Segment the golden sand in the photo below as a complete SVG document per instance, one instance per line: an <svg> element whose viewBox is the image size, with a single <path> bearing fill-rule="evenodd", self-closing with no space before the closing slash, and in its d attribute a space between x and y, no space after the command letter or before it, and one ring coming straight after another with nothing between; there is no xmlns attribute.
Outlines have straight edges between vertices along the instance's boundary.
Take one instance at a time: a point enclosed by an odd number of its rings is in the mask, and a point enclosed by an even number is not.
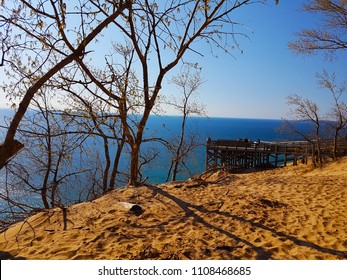
<svg viewBox="0 0 347 280"><path fill-rule="evenodd" d="M156 186L128 187L114 191L93 201L78 204L67 208L67 227L64 231L63 213L59 208L41 212L20 223L14 225L0 235L0 251L28 259L270 259L347 259L347 157L332 163L322 169L310 170L309 166L290 166L273 170L243 174L232 174L220 172L205 176L202 181L198 179ZM132 202L142 207L143 213L133 213L117 202Z"/></svg>

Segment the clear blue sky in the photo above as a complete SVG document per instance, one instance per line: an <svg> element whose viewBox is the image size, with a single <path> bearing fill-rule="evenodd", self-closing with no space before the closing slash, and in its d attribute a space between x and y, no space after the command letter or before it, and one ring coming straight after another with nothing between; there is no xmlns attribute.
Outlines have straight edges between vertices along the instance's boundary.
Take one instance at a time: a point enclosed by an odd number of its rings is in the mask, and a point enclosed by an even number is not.
<svg viewBox="0 0 347 280"><path fill-rule="evenodd" d="M243 54L235 52L236 60L230 57L223 56L218 59L208 57L201 63L207 83L202 86L200 92L201 101L207 105L209 115L225 117L258 118L280 119L287 116L288 107L286 103L286 96L295 93L307 98L315 100L321 107L323 113L332 103L329 94L318 87L315 74L324 70L336 72L337 78L346 79L347 52L341 53L335 61L331 62L326 61L323 54L319 55L303 57L292 53L287 46L288 42L295 39L294 33L305 27L315 26L320 21L316 16L299 11L303 3L308 1L301 0L291 1L281 0L278 6L274 5L274 1L267 0L268 5L255 5L240 15L240 19L253 33L247 33L252 41L244 40L240 41Z"/></svg>
<svg viewBox="0 0 347 280"><path fill-rule="evenodd" d="M305 27L311 27L319 23L319 19L313 15L302 12L300 8L305 1L301 0L291 1L283 0L276 6L273 0L267 0L267 5L258 4L237 11L238 20L245 25L245 32L251 40L241 38L239 42L243 53L235 50L234 54L235 58L221 54L218 59L208 55L208 50L204 59L199 58L199 64L203 69L203 76L207 81L200 89L200 101L206 105L209 116L245 118L256 118L279 119L287 116L288 108L286 104L286 96L295 93L307 98L315 100L324 112L331 104L331 99L327 92L320 89L316 82L315 73L325 70L335 72L339 80L346 79L347 52L341 53L335 61L331 62L325 60L323 54L319 55L304 57L293 54L287 47L288 42L295 39L294 33ZM4 97L5 93L0 88L0 107L7 107ZM0 81L4 75L3 70L0 68ZM173 113L168 110L168 114Z"/></svg>

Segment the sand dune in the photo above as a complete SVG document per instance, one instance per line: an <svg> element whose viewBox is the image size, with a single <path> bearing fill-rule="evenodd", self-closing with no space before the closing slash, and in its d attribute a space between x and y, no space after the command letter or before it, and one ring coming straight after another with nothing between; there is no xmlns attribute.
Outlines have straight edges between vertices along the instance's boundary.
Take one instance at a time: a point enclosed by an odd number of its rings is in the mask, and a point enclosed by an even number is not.
<svg viewBox="0 0 347 280"><path fill-rule="evenodd" d="M128 187L114 191L93 201L78 204L67 208L67 218L65 231L62 210L58 208L36 214L25 221L14 225L0 235L0 251L4 254L30 259L347 259L347 157L332 163L322 169L312 170L306 165L285 167L273 170L244 174L232 174L220 172L204 176L203 180L191 179L187 181L154 186ZM118 203L119 201L134 203L142 207L143 213L133 213Z"/></svg>

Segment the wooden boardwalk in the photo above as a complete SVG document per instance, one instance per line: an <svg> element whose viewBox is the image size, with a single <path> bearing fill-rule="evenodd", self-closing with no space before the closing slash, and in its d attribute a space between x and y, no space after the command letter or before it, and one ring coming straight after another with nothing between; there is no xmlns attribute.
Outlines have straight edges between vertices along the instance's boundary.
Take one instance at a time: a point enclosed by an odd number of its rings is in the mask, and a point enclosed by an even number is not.
<svg viewBox="0 0 347 280"><path fill-rule="evenodd" d="M307 141L270 142L262 142L264 141L253 142L245 140L226 140L222 139L218 140L214 140L208 139L206 146L206 170L210 170L218 168L232 169L241 168L249 168L260 167L265 168L283 166L287 165L289 163L297 164L299 160L300 160L307 164L307 158L317 151L315 151L315 145ZM333 142L332 140L320 141L320 151L332 150ZM338 142L338 148L340 153L347 155L347 140L343 140Z"/></svg>

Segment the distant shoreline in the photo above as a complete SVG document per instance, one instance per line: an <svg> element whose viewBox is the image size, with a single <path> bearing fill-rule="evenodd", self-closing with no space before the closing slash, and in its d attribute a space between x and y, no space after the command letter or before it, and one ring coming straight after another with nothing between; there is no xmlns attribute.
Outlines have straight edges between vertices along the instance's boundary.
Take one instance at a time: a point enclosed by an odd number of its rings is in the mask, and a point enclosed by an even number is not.
<svg viewBox="0 0 347 280"><path fill-rule="evenodd" d="M258 117L260 118L250 117L241 117L223 116L206 116L208 117L202 116L189 116L189 118L199 118L203 119L205 118L224 119L228 119L254 120L263 120L276 121L280 121L283 119L279 118L266 118ZM181 117L181 115L164 114L160 115L155 114L151 114L150 117ZM11 113L13 116L16 110L14 110L10 108L0 107L0 112L5 111L11 112ZM34 109L30 109L28 110L32 110Z"/></svg>

